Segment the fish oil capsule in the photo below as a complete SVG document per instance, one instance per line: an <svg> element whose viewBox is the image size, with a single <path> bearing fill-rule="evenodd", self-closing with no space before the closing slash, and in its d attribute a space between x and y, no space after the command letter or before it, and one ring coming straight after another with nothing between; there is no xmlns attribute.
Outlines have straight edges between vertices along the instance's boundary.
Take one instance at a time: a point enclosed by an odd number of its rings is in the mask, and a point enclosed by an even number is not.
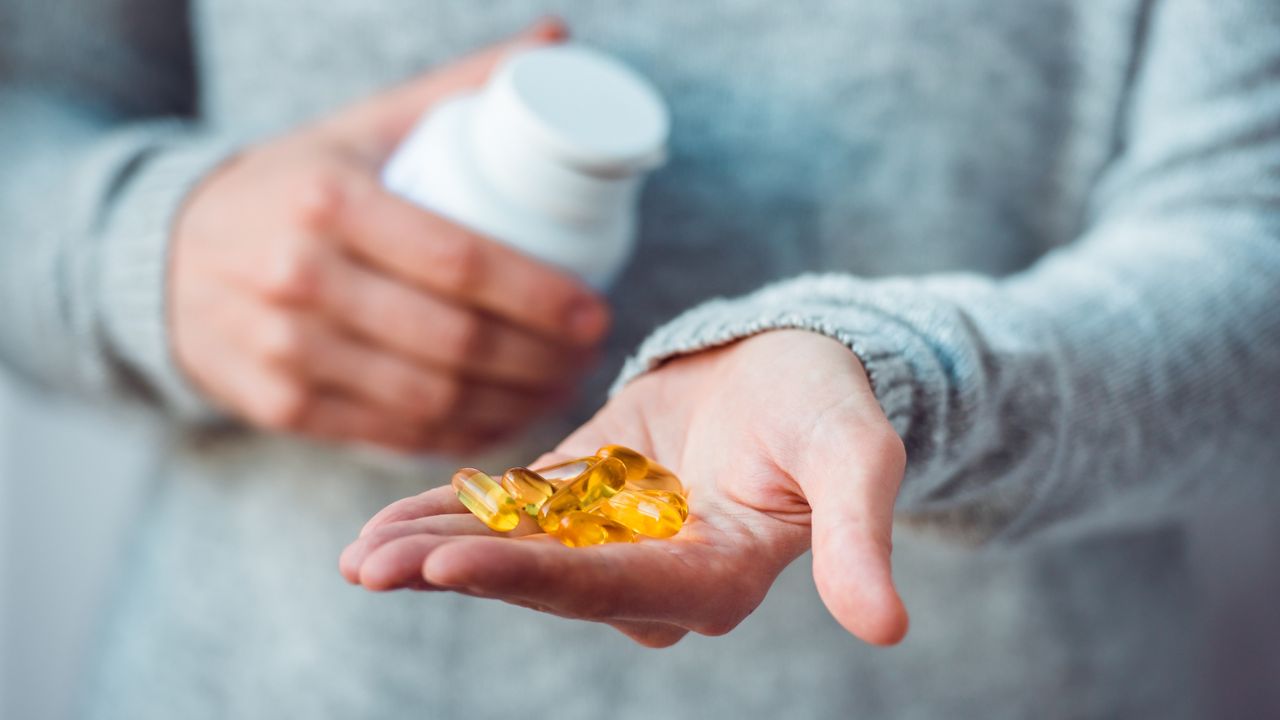
<svg viewBox="0 0 1280 720"><path fill-rule="evenodd" d="M663 490L644 490L643 493L648 496L657 499L670 505L676 510L682 521L687 520L689 511L686 497L682 494Z"/></svg>
<svg viewBox="0 0 1280 720"><path fill-rule="evenodd" d="M580 511L570 511L562 517L552 534L564 544L570 547L579 547L620 542L633 542L635 538L632 530L621 524L604 517Z"/></svg>
<svg viewBox="0 0 1280 720"><path fill-rule="evenodd" d="M500 482L503 489L512 496L525 512L531 515L535 515L541 506L555 491L555 487L535 471L522 467L516 467L508 470L502 477Z"/></svg>
<svg viewBox="0 0 1280 720"><path fill-rule="evenodd" d="M658 490L683 495L685 494L685 489L676 475L665 467L653 461L649 461L647 470L643 477L635 480L629 480L630 484L638 489L651 490Z"/></svg>
<svg viewBox="0 0 1280 720"><path fill-rule="evenodd" d="M675 535L681 528L685 519L678 508L669 500L673 494L663 492L662 496L657 495L660 491L635 490L628 488L620 491L610 497L591 506L591 510L605 517L629 528L640 535L656 538L666 538Z"/></svg>
<svg viewBox="0 0 1280 720"><path fill-rule="evenodd" d="M579 497L565 487L562 487L542 504L536 516L536 520L540 528L547 533L555 533L562 519L568 514L582 509Z"/></svg>
<svg viewBox="0 0 1280 720"><path fill-rule="evenodd" d="M578 458L534 469L542 478L556 485L575 479L588 469L591 465L599 460L593 457L585 458Z"/></svg>
<svg viewBox="0 0 1280 720"><path fill-rule="evenodd" d="M615 458L606 458L597 462L578 478L564 487L578 496L580 504L585 507L599 500L613 495L625 486L627 473L625 465Z"/></svg>
<svg viewBox="0 0 1280 720"><path fill-rule="evenodd" d="M598 461L572 481L558 488L554 494L544 502L538 512L537 519L539 525L545 532L552 533L558 527L561 517L569 512L579 510L600 500L611 496L624 487L626 480L626 468L619 460L610 458Z"/></svg>
<svg viewBox="0 0 1280 720"><path fill-rule="evenodd" d="M520 520L516 502L513 497L488 475L474 468L463 468L454 474L451 484L462 504L490 528L496 531L505 532L514 529Z"/></svg>
<svg viewBox="0 0 1280 720"><path fill-rule="evenodd" d="M619 445L607 445L597 450L596 457L603 459L611 457L620 460L627 469L627 481L633 481L638 480L644 477L648 470L650 462L647 457L632 449Z"/></svg>

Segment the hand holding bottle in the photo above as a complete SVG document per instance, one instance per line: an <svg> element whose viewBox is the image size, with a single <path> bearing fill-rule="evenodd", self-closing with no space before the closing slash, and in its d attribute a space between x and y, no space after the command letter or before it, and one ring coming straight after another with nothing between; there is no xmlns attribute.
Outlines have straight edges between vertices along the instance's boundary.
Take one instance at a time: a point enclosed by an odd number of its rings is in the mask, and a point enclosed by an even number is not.
<svg viewBox="0 0 1280 720"><path fill-rule="evenodd" d="M564 394L608 328L608 311L600 298L579 280L411 204L385 190L379 180L380 165L425 109L460 91L481 85L494 65L511 50L555 42L565 35L560 24L545 21L514 39L357 104L316 123L242 152L204 180L190 196L175 225L168 292L172 348L183 370L216 402L257 426L331 439L363 441L397 449L463 451L499 438Z"/></svg>

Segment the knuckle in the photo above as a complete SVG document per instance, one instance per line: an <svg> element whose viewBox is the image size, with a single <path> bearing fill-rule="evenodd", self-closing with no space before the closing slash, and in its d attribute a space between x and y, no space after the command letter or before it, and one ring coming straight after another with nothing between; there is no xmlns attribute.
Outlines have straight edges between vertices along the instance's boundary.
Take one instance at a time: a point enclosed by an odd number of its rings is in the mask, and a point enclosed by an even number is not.
<svg viewBox="0 0 1280 720"><path fill-rule="evenodd" d="M293 217L299 226L310 230L317 231L329 228L336 220L343 207L347 194L347 185L344 174L339 168L322 166L309 170L297 186L293 203Z"/></svg>
<svg viewBox="0 0 1280 720"><path fill-rule="evenodd" d="M890 473L901 474L905 468L907 460L907 455L904 442L892 427L886 426L870 433L866 441L869 453L879 461L879 465L883 471Z"/></svg>
<svg viewBox="0 0 1280 720"><path fill-rule="evenodd" d="M311 394L309 388L297 382L282 379L271 392L263 395L260 399L256 408L257 422L270 429L285 431L300 430L305 421L311 404Z"/></svg>
<svg viewBox="0 0 1280 720"><path fill-rule="evenodd" d="M386 333L393 336L414 337L422 334L423 320L406 311L404 303L399 299L394 291L378 284L366 284L362 282L342 293L334 292L335 296L342 294L349 305L348 312L354 317L363 317L376 320L378 325L384 327Z"/></svg>
<svg viewBox="0 0 1280 720"><path fill-rule="evenodd" d="M390 398L408 411L419 414L431 406L434 396L431 385L416 373L389 364L385 367L372 373L371 381L375 386L383 388Z"/></svg>
<svg viewBox="0 0 1280 720"><path fill-rule="evenodd" d="M434 400L429 408L433 419L442 420L452 417L462 410L465 404L465 391L463 383L459 380L454 379L440 384L439 388L434 392Z"/></svg>
<svg viewBox="0 0 1280 720"><path fill-rule="evenodd" d="M270 296L283 301L298 302L306 302L314 300L319 294L323 272L321 253L315 242L307 241L299 241L284 244L267 281L267 291Z"/></svg>
<svg viewBox="0 0 1280 720"><path fill-rule="evenodd" d="M487 324L477 315L469 313L461 315L451 324L447 334L448 360L458 366L463 366L468 364L482 352L487 341L488 329Z"/></svg>
<svg viewBox="0 0 1280 720"><path fill-rule="evenodd" d="M270 315L260 320L258 335L259 351L263 359L273 364L292 367L297 365L303 360L306 350L305 332L300 322L290 317L282 315Z"/></svg>
<svg viewBox="0 0 1280 720"><path fill-rule="evenodd" d="M436 245L435 256L432 260L439 278L446 291L456 295L465 296L478 284L484 272L485 259L483 251L479 244L464 236L442 239Z"/></svg>

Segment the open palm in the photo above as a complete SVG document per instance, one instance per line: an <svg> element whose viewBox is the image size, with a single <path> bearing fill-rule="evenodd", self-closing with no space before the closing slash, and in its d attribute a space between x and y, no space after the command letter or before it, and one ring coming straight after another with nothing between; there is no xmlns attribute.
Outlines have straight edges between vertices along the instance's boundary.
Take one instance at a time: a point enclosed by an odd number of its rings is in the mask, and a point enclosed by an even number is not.
<svg viewBox="0 0 1280 720"><path fill-rule="evenodd" d="M509 536L493 533L468 514L447 486L396 502L376 515L343 555L339 565L347 579L375 590L399 588L440 589L499 599L563 616L607 622L644 645L669 646L689 631L712 635L727 633L757 607L782 569L813 545L815 581L826 605L847 630L871 643L897 642L906 631L906 613L892 583L889 561L893 505L905 462L902 445L880 410L856 355L830 338L803 331L771 331L723 348L683 357L639 378L618 393L594 418L533 465L592 454L611 442L635 448L675 471L689 488L690 518L680 533L669 539L578 548L567 548L526 521Z"/></svg>

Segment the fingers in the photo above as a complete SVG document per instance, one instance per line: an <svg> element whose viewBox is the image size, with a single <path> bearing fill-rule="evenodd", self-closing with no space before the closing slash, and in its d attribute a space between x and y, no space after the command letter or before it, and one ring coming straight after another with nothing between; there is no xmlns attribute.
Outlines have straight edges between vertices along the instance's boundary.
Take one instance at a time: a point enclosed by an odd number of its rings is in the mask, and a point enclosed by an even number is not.
<svg viewBox="0 0 1280 720"><path fill-rule="evenodd" d="M419 365L337 331L325 320L302 311L259 304L242 298L230 298L225 303L241 306L239 312L213 321L229 325L223 330L251 359L270 366L266 374L278 374L312 394L332 394L336 401L348 401L364 412L387 415L388 422L429 435L436 441L457 434L499 435L513 428L517 420L538 415L550 398L547 393L477 383L440 369ZM325 427L332 427L337 419L327 417L324 402L308 412L320 413L315 422L323 421Z"/></svg>
<svg viewBox="0 0 1280 720"><path fill-rule="evenodd" d="M421 567L426 557L435 547L458 535L496 535L472 515L453 514L436 516L384 526L359 539L346 549L340 559L340 570L348 580L376 591L396 589L422 580Z"/></svg>
<svg viewBox="0 0 1280 720"><path fill-rule="evenodd" d="M892 580L891 563L893 508L906 460L900 439L890 431L840 437L815 444L814 470L803 484L812 508L813 573L819 593L831 613L847 630L865 641L879 646L899 643L907 631L908 616Z"/></svg>
<svg viewBox="0 0 1280 720"><path fill-rule="evenodd" d="M712 546L693 543L647 543L570 548L556 542L516 541L500 538L460 538L433 548L422 566L421 577L434 586L458 590L469 594L534 604L567 617L615 621L634 620L674 624L703 634L720 635L737 625L762 599L759 589L769 585L752 582L752 571L717 556ZM672 549L678 546L695 557L681 557Z"/></svg>
<svg viewBox="0 0 1280 720"><path fill-rule="evenodd" d="M426 428L409 425L392 416L360 403L318 392L302 378L251 353L227 352L219 356L220 373L227 379L219 388L218 401L236 409L249 421L261 427L278 431L303 434L321 438L361 441L397 450L411 451L429 448L432 438ZM443 438L447 442L454 442L453 438Z"/></svg>
<svg viewBox="0 0 1280 720"><path fill-rule="evenodd" d="M354 174L348 177L347 195L337 215L337 227L347 248L370 265L454 304L485 311L529 331L561 343L580 347L596 343L608 329L609 319L607 308L601 299L578 280L505 245L474 234L383 189L371 175Z"/></svg>
<svg viewBox="0 0 1280 720"><path fill-rule="evenodd" d="M466 509L457 498L456 493L451 486L446 485L429 490L418 495L402 499L387 506L374 515L360 531L360 538L383 525L438 515L467 513Z"/></svg>
<svg viewBox="0 0 1280 720"><path fill-rule="evenodd" d="M318 439L344 442L359 441L404 452L423 451L433 446L431 434L424 429L408 427L394 418L367 406L342 397L316 394L285 379L277 381L279 399L269 404L265 415L254 419L263 427L279 431L309 436Z"/></svg>
<svg viewBox="0 0 1280 720"><path fill-rule="evenodd" d="M344 550L339 561L339 570L349 582L362 584L374 590L383 590L410 586L423 580L421 573L422 565L430 551L450 538L463 535L500 536L516 537L537 532L536 524L531 521L523 522L513 531L501 534L491 530L469 513L442 513L407 520L387 522L362 532L360 536ZM440 493L435 493L432 503L439 505ZM455 497L451 488L438 488L435 490L449 490L449 495ZM421 496L408 500L419 500Z"/></svg>
<svg viewBox="0 0 1280 720"><path fill-rule="evenodd" d="M551 398L548 394L477 383L447 372L410 363L392 354L353 341L328 330L320 329L312 346L317 349L312 363L306 370L317 383L382 409L411 423L441 431L459 432L474 431L500 433L512 427L518 420L538 415Z"/></svg>
<svg viewBox="0 0 1280 720"><path fill-rule="evenodd" d="M346 259L335 257L325 262L324 281L316 293L325 313L346 327L380 345L415 360L482 381L507 383L540 390L565 384L565 373L589 365L590 353L550 341L465 306L456 305L372 271Z"/></svg>
<svg viewBox="0 0 1280 720"><path fill-rule="evenodd" d="M537 391L559 390L567 386L571 377L592 363L594 352L559 344L512 326L482 312L456 305L359 265L319 239L282 244L270 261L231 269L232 276L271 304L323 314L343 329L408 360L482 382L502 383ZM390 367L387 372L403 375Z"/></svg>
<svg viewBox="0 0 1280 720"><path fill-rule="evenodd" d="M566 26L555 17L541 20L514 37L443 67L435 68L408 82L371 98L349 109L331 123L330 127L333 131L350 138L372 159L383 160L426 109L452 95L482 85L495 67L507 54L520 49L559 42L566 38L568 33Z"/></svg>

